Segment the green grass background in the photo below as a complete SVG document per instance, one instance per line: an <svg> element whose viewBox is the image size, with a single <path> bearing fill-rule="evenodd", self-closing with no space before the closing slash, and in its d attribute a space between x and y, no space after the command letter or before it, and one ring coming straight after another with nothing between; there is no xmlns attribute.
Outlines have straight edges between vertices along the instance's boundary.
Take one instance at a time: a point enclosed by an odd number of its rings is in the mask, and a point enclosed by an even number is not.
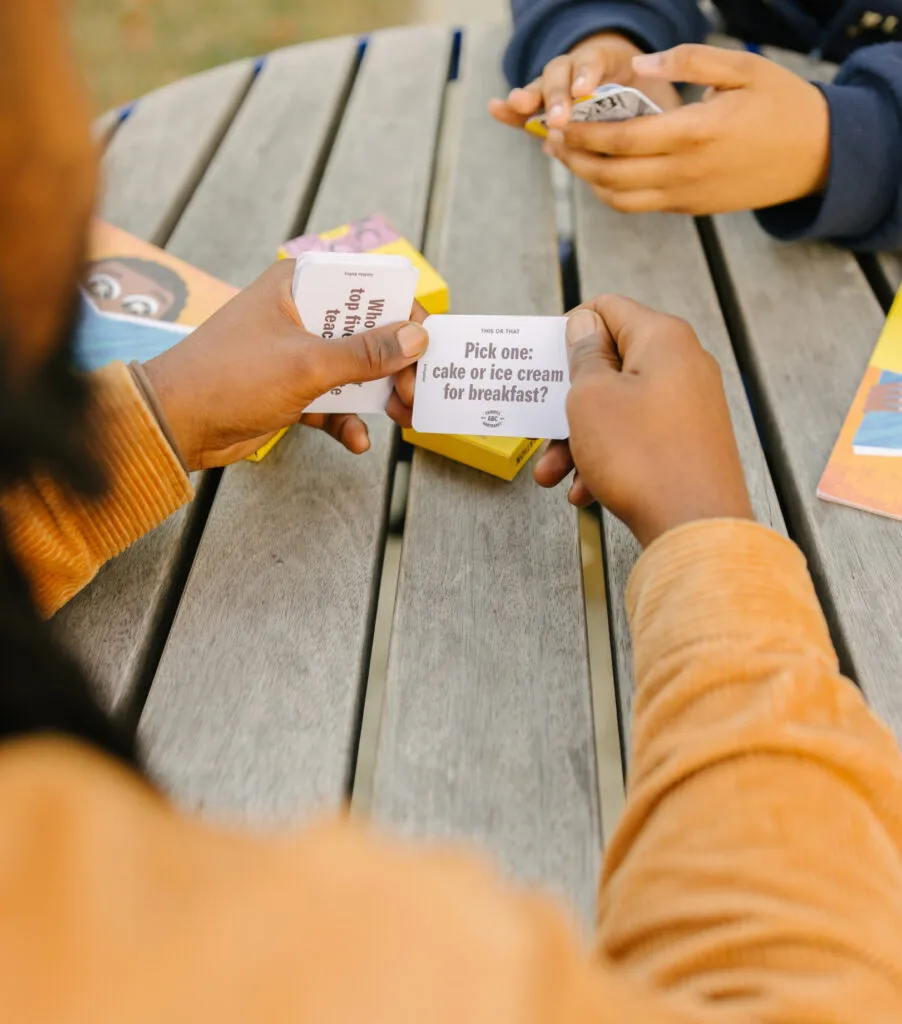
<svg viewBox="0 0 902 1024"><path fill-rule="evenodd" d="M214 65L299 42L346 33L355 34L386 26L427 22L461 23L502 17L507 6L503 0L291 0L72 0L70 17L74 42L98 112L132 99L156 87Z"/></svg>

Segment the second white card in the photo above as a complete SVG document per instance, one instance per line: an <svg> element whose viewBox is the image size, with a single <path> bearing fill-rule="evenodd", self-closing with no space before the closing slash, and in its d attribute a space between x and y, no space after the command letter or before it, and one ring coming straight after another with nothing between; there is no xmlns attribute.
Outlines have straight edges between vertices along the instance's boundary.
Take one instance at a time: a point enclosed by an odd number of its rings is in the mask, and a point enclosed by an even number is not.
<svg viewBox="0 0 902 1024"><path fill-rule="evenodd" d="M559 439L569 437L565 405L570 384L565 335L566 317L483 316L479 315L441 315L428 317L424 324L429 334L429 347L419 363L413 410L413 426L418 432Z"/></svg>

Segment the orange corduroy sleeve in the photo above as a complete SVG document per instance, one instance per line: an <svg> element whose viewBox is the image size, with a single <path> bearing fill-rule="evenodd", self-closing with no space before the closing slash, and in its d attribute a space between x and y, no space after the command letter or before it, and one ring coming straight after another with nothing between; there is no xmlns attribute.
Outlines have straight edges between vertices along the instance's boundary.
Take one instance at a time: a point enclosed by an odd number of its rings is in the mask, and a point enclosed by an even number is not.
<svg viewBox="0 0 902 1024"><path fill-rule="evenodd" d="M598 948L593 959L547 900L517 891L459 853L419 850L341 821L281 837L238 835L181 814L122 769L71 744L37 739L0 746L0 1008L4 1020L65 1022L191 1020L235 1024L251 1019L329 1024L366 1019L371 1024L550 1024L870 1024L902 1020L899 943L902 920L900 757L894 742L841 677L802 557L789 542L751 523L711 522L687 526L660 539L641 559L628 589L637 667L634 757L625 814L608 850L600 903Z"/></svg>
<svg viewBox="0 0 902 1024"><path fill-rule="evenodd" d="M644 554L630 581L627 598L634 640L636 684L631 766L626 813L607 852L599 913L600 955L650 988L704 1008L704 1019L717 1019L717 1007L743 1010L742 1020L775 1022L898 1021L902 1019L902 767L895 738L869 711L856 687L841 676L825 622L801 553L787 540L752 522L695 522L664 536Z"/></svg>
<svg viewBox="0 0 902 1024"><path fill-rule="evenodd" d="M0 512L10 548L31 586L35 601L47 617L68 601L93 578L101 566L169 516L194 495L185 471L144 399L128 367L115 362L91 375L94 388L92 414L97 425L97 457L106 471L109 488L105 496L96 502L81 499L44 476L17 484L0 495Z"/></svg>

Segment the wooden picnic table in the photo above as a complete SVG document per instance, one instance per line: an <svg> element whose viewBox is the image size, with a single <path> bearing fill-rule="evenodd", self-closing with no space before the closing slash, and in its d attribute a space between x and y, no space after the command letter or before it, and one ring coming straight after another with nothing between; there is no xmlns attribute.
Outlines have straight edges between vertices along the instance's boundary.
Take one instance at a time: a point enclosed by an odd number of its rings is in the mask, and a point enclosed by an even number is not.
<svg viewBox="0 0 902 1024"><path fill-rule="evenodd" d="M884 319L882 304L902 276L898 256L864 261L828 245L779 246L747 214L703 218L617 215L575 187L573 256L563 277L549 163L533 139L495 124L486 113L487 99L504 91L499 65L504 28L393 30L296 46L176 82L103 119L105 190L100 216L241 287L267 267L283 239L380 211L427 254L448 279L455 312L560 314L564 279L582 293L620 292L688 319L720 362L756 513L763 522L794 536L809 559L841 658L874 707L902 736L902 532L895 522L818 501L816 486ZM295 428L265 461L196 475L197 499L113 562L57 617L61 628L97 675L111 711L138 721L151 769L179 802L214 815L254 821L293 820L340 805L352 796L399 434L386 418L373 418L371 452L354 458L320 432ZM599 704L616 694L625 749L632 689L631 654L622 594L638 548L618 521L600 516L614 677L607 695L591 680L578 521L562 490L542 491L525 471L509 484L419 450L413 455L401 559L393 624L368 810L378 819L407 834L466 838L491 851L508 871L559 890L590 920L603 834L617 808L600 805L597 764L621 757L609 735L597 751Z"/></svg>

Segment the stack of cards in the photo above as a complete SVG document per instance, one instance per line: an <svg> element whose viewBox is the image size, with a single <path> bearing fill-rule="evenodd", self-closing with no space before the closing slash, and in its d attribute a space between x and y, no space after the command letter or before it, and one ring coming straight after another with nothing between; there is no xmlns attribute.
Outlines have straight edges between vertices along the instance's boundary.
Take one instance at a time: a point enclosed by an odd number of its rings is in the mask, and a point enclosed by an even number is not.
<svg viewBox="0 0 902 1024"><path fill-rule="evenodd" d="M540 443L536 439L568 437L565 401L570 384L563 317L531 317L431 315L425 323L430 338L428 350L418 364L413 414L414 431L404 431L416 443L503 478L512 479ZM405 256L314 251L297 258L292 291L298 311L306 329L327 339L338 339L409 318L420 273ZM372 413L384 411L394 385L391 378L337 387L310 404L306 411L324 413Z"/></svg>
<svg viewBox="0 0 902 1024"><path fill-rule="evenodd" d="M581 97L574 102L570 118L571 122L607 122L628 120L636 117L662 113L661 109L641 92L633 88L614 84L607 84L599 87L589 96ZM543 111L526 122L526 130L542 139L548 135L545 112Z"/></svg>
<svg viewBox="0 0 902 1024"><path fill-rule="evenodd" d="M390 323L409 320L412 309L419 273L405 256L346 253L310 252L298 257L293 282L293 295L298 311L306 329L327 339L339 339ZM367 413L384 411L393 387L392 377L338 387L311 403L305 411L319 413Z"/></svg>
<svg viewBox="0 0 902 1024"><path fill-rule="evenodd" d="M415 298L431 314L445 313L449 305L449 287L435 269L381 214L373 214L328 231L300 236L284 243L278 251L279 258L297 258L306 261L311 253L363 253L406 256L420 273ZM497 425L489 429L481 428L477 434L422 433L411 428L403 429L404 441L503 479L511 481L542 442L538 439L497 435ZM371 393L376 389L344 388L341 403L353 401L353 391ZM279 439L281 433L257 453L257 459L266 454ZM322 410L326 402L337 396L325 396L311 408ZM401 318L409 317L409 309ZM381 400L380 393L373 400Z"/></svg>

